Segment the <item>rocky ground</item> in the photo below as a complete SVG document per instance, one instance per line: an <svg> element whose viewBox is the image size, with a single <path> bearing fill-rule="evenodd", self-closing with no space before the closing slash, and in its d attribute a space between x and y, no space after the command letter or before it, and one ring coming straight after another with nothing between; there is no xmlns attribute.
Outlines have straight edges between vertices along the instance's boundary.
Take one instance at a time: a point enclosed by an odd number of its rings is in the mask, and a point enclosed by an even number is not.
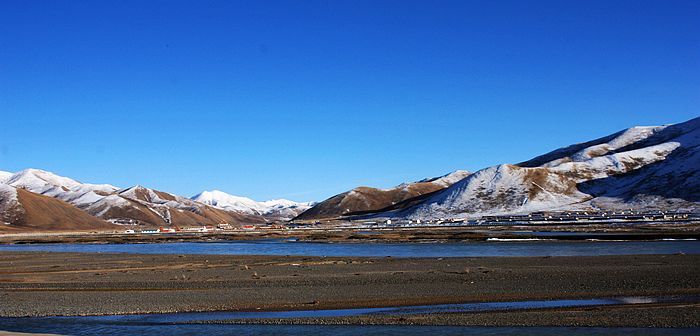
<svg viewBox="0 0 700 336"><path fill-rule="evenodd" d="M157 255L20 252L1 252L0 260L0 316L82 315L231 310L303 310L497 301L590 298L621 296L700 295L700 255L656 255L577 257L395 258L374 258L271 256ZM612 307L461 314L437 314L388 317L359 316L350 318L326 319L313 323L384 323L502 325L614 325L637 326L698 326L700 311L697 302L679 304L636 305L627 309ZM300 320L289 320L284 323L310 323Z"/></svg>

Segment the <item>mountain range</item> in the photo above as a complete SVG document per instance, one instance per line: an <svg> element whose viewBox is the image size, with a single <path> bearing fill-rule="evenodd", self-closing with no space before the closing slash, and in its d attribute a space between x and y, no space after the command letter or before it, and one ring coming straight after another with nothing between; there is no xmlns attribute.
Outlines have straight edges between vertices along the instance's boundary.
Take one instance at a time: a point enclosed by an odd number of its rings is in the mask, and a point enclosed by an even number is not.
<svg viewBox="0 0 700 336"><path fill-rule="evenodd" d="M248 224L257 224L287 220L299 214L310 207L311 203L301 203L285 200L258 202L245 198L234 196L218 191L214 193L204 192L191 199L144 187L139 185L123 189L107 184L93 184L83 183L39 169L27 169L16 173L0 172L0 214L5 225L0 227L5 230L40 229L55 230L68 229L95 229L116 228L120 225L131 224L153 227L165 226L172 227L182 227L228 223L233 225ZM246 201L233 204L231 199L239 199ZM210 195L206 200L203 195Z"/></svg>
<svg viewBox="0 0 700 336"><path fill-rule="evenodd" d="M192 200L208 205L235 212L266 217L266 218L282 220L294 218L310 208L316 203L312 202L296 202L284 199L278 199L261 202L255 201L249 198L231 195L218 190L206 191L192 197Z"/></svg>
<svg viewBox="0 0 700 336"><path fill-rule="evenodd" d="M404 218L425 219L475 217L487 215L523 214L543 210L681 210L700 211L700 117L683 123L661 126L633 127L598 139L561 148L518 164L503 164L486 168L470 174L462 172L463 177L457 181L449 180L440 188L411 196L401 192L402 186L387 190L360 187L325 200L298 216L297 220L340 218ZM422 181L407 186L423 185Z"/></svg>
<svg viewBox="0 0 700 336"><path fill-rule="evenodd" d="M206 191L189 198L137 185L125 189L108 184L88 184L38 169L28 169L14 173L0 171L0 230L87 230L120 229L119 225L132 224L154 227L180 227L228 223L233 225L270 223L290 220L309 221L336 219L381 218L428 219L447 218L474 218L486 215L520 214L548 210L667 210L700 211L700 117L674 125L632 127L598 139L561 148L517 164L503 164L471 172L459 170L442 176L399 185L388 189L358 187L318 203L300 203L282 199L260 202L216 190Z"/></svg>

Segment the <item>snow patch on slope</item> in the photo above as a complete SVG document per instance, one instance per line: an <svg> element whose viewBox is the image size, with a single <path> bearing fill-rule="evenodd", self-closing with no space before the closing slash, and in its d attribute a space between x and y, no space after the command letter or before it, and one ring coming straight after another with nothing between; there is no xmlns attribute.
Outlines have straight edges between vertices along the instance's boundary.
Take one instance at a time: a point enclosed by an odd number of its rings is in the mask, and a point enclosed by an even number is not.
<svg viewBox="0 0 700 336"><path fill-rule="evenodd" d="M5 204L3 203L7 203L18 202L17 192L16 188L13 187L6 184L0 184L0 203Z"/></svg>
<svg viewBox="0 0 700 336"><path fill-rule="evenodd" d="M637 126L626 130L609 142L602 144L585 148L571 156L571 161L578 162L586 161L593 158L602 156L619 149L633 144L645 139L646 139L667 127L668 126ZM557 166L556 162L545 164L548 166Z"/></svg>
<svg viewBox="0 0 700 336"><path fill-rule="evenodd" d="M447 187L463 179L471 174L469 171L463 170L457 170L442 176L436 178L426 179L417 182L429 182L445 187Z"/></svg>
<svg viewBox="0 0 700 336"><path fill-rule="evenodd" d="M6 184L0 183L0 224L7 225L17 220L23 211L19 201L16 188L13 187Z"/></svg>
<svg viewBox="0 0 700 336"><path fill-rule="evenodd" d="M4 171L0 171L0 183L5 183L12 177L13 173Z"/></svg>
<svg viewBox="0 0 700 336"><path fill-rule="evenodd" d="M103 217L110 209L115 208L121 208L131 206L131 202L124 198L120 196L116 195L110 195L105 197L104 197L86 207L85 211L95 216L99 217Z"/></svg>

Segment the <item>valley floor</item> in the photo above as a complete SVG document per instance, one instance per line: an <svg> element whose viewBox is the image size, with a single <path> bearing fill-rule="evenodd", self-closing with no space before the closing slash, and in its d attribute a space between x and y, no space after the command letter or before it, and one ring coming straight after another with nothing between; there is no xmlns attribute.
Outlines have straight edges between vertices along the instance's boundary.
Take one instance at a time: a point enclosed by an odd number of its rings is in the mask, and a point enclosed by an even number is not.
<svg viewBox="0 0 700 336"><path fill-rule="evenodd" d="M660 223L651 222L642 224L614 223L605 223L578 225L516 225L440 226L400 228L348 228L326 227L299 229L268 229L248 231L219 231L204 233L189 233L185 232L148 234L116 232L22 232L0 231L0 244L38 243L122 243L145 242L212 241L275 239L295 239L305 241L337 242L346 241L364 242L369 241L404 242L427 240L444 241L484 241L490 239L536 239L577 240L595 239L600 240L648 240L671 239L700 239L700 222Z"/></svg>
<svg viewBox="0 0 700 336"><path fill-rule="evenodd" d="M595 298L626 296L687 296L697 298L700 293L700 255L654 255L575 257L396 258L190 255L153 255L25 252L1 252L0 260L0 316L102 315L199 311L225 311L309 310L477 302ZM543 309L512 312L446 313L394 316L363 316L254 321L259 323L496 325L560 325L666 327L700 327L700 303L695 299L679 303L658 303L579 308ZM228 321L228 323L249 323L253 321Z"/></svg>

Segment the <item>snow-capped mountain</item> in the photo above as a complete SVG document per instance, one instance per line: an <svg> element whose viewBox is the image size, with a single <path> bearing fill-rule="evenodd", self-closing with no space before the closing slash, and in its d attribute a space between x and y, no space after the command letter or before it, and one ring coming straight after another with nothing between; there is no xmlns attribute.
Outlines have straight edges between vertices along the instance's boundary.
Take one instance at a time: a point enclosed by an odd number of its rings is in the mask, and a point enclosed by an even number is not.
<svg viewBox="0 0 700 336"><path fill-rule="evenodd" d="M0 182L36 193L56 198L67 202L79 207L86 206L93 203L118 190L120 188L107 184L91 184L83 183L42 170L36 169L26 169L13 174L4 172L0 173Z"/></svg>
<svg viewBox="0 0 700 336"><path fill-rule="evenodd" d="M700 211L700 117L676 125L635 127L595 140L558 149L518 164L503 164L473 172L457 171L440 177L402 184L390 189L359 187L316 204L295 202L283 199L260 202L214 190L202 192L191 199L140 186L121 189L109 184L88 184L38 169L27 169L16 173L0 172L0 230L60 230L100 228L114 228L114 223L153 226L196 226L201 225L259 223L295 218L300 220L357 216L370 217L427 218L476 217L491 214L511 214L547 210L592 209L650 209Z"/></svg>
<svg viewBox="0 0 700 336"><path fill-rule="evenodd" d="M236 196L217 190L210 191L204 191L190 198L193 199L192 200L220 208L226 208L238 211L241 211L252 214L260 214L266 207L260 203L246 197Z"/></svg>
<svg viewBox="0 0 700 336"><path fill-rule="evenodd" d="M98 217L117 223L125 224L138 223L146 223L159 226L180 226L211 225L225 223L238 223L242 222L255 223L260 223L265 221L262 217L238 212L220 209L179 196L137 185L133 187L120 190L86 207L85 211Z"/></svg>
<svg viewBox="0 0 700 336"><path fill-rule="evenodd" d="M5 201L1 210L4 217L17 217L13 214L24 212L11 210L25 208L14 201L15 197L10 196L19 194L36 200L46 202L50 199L60 200L63 207L72 205L79 211L99 224L104 223L101 219L120 224L135 224L151 226L187 226L246 223L261 223L267 221L260 215L217 208L191 200L187 198L139 186L123 189L107 184L93 184L83 183L39 169L26 169L16 173L0 172L0 183L3 187L3 192ZM46 198L32 198L32 195L48 196ZM54 220L61 223L60 217ZM59 203L51 202L54 207Z"/></svg>
<svg viewBox="0 0 700 336"><path fill-rule="evenodd" d="M410 183L405 183L389 189L380 189L368 187L359 187L337 195L317 204L295 218L299 220L305 220L327 218L393 209L402 209L411 205L430 194L443 189L468 176L469 172L462 170L458 170L439 177L426 179Z"/></svg>
<svg viewBox="0 0 700 336"><path fill-rule="evenodd" d="M623 208L662 209L700 209L700 130L700 117L680 124L666 126L634 127L596 140L559 149L518 165L504 164L481 170L409 208L376 215L390 217L433 218L498 214L523 213L542 210L567 209L619 209Z"/></svg>
<svg viewBox="0 0 700 336"><path fill-rule="evenodd" d="M281 220L290 220L309 209L317 203L315 202L296 202L284 199L277 199L261 202L267 209L264 213L264 217Z"/></svg>
<svg viewBox="0 0 700 336"><path fill-rule="evenodd" d="M118 227L93 216L63 201L47 196L34 193L21 188L17 188L0 182L0 231L33 230L81 230L114 229Z"/></svg>
<svg viewBox="0 0 700 336"><path fill-rule="evenodd" d="M255 201L249 198L231 195L227 193L217 190L205 191L190 198L197 202L213 206L222 209L240 212L252 215L258 215L273 219L285 220L293 218L310 208L314 204L311 202L296 202L284 199L280 199L261 202Z"/></svg>
<svg viewBox="0 0 700 336"><path fill-rule="evenodd" d="M0 172L0 218L4 224L2 229L7 230L21 229L68 230L103 229L113 227L109 223L92 216L73 206L88 204L117 189L110 185L103 185L85 184L38 169L27 169L16 173Z"/></svg>

